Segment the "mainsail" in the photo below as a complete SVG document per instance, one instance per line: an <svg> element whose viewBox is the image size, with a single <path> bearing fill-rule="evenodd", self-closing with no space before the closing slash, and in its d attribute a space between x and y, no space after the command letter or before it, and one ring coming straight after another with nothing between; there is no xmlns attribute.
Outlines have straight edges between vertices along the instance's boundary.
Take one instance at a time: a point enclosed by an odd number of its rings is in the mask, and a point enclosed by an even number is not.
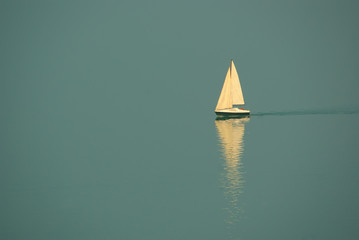
<svg viewBox="0 0 359 240"><path fill-rule="evenodd" d="M238 74L234 65L233 60L231 60L231 63L226 76L225 80L216 108L216 110L232 108L234 104L235 105L244 105L244 101L241 86L239 80Z"/></svg>
<svg viewBox="0 0 359 240"><path fill-rule="evenodd" d="M235 105L245 105L244 100L242 92L242 90L239 79L238 74L235 67L233 60L231 60L231 68L230 66L231 71L232 87L232 97L233 101L232 104Z"/></svg>

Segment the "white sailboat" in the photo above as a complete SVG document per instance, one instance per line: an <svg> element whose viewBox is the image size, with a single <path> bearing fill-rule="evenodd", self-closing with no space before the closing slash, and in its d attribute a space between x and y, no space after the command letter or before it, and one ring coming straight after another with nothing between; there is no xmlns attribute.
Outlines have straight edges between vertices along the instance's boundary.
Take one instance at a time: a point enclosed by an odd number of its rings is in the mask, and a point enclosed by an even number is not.
<svg viewBox="0 0 359 240"><path fill-rule="evenodd" d="M236 117L234 118L242 117L246 117L250 115L250 111L243 108L238 108L237 105L245 105L241 86L239 80L238 74L234 65L233 59L231 61L230 66L228 70L217 105L215 109L215 112L218 117L223 117L227 118Z"/></svg>

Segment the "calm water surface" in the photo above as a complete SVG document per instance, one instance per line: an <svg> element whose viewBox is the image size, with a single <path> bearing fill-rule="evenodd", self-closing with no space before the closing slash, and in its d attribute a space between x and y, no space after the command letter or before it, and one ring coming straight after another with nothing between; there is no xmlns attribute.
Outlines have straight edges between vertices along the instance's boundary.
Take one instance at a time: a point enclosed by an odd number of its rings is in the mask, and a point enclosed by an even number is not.
<svg viewBox="0 0 359 240"><path fill-rule="evenodd" d="M21 1L1 0L0 8L0 240L292 240L302 239L339 240L359 240L359 111L346 111L350 108L359 109L359 30L359 1L285 1L281 0L235 1L197 1L190 0L86 1ZM246 120L215 121L214 109L232 57L236 65L247 106L254 114Z"/></svg>
<svg viewBox="0 0 359 240"><path fill-rule="evenodd" d="M359 114L277 114L253 116L249 119L215 121L212 112L194 119L182 116L145 119L141 118L129 118L125 119L108 116L101 118L63 117L62 121L47 119L28 113L27 118L7 124L12 127L5 131L9 140L2 144L0 226L1 239L181 239L358 239L359 211L359 189L357 185L359 181L359 140Z"/></svg>

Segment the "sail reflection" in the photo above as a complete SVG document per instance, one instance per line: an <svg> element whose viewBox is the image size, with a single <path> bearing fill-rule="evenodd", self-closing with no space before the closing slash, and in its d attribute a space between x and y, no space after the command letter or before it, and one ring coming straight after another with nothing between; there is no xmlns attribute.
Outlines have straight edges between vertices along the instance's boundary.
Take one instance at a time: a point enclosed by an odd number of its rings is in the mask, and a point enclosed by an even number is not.
<svg viewBox="0 0 359 240"><path fill-rule="evenodd" d="M218 134L218 137L222 147L223 156L225 157L223 186L225 190L225 197L227 201L228 218L227 221L229 225L229 228L238 221L240 210L239 197L242 193L244 181L244 175L242 161L241 160L244 148L243 143L243 139L245 127L245 123L249 121L249 118L239 118L241 119L236 119L216 120L215 123Z"/></svg>

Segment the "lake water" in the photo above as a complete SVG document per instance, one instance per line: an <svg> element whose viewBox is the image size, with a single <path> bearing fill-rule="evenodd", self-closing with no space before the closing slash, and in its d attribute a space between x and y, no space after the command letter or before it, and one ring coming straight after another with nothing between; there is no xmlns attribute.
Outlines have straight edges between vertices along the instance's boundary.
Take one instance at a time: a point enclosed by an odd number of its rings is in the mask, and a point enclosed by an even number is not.
<svg viewBox="0 0 359 240"><path fill-rule="evenodd" d="M359 189L357 185L359 181L359 127L359 113L345 113L324 114L320 112L303 111L299 112L269 113L255 114L248 119L216 121L213 112L191 117L176 115L172 119L170 114L160 118L152 114L149 119L136 112L136 117L121 118L114 114L100 117L88 117L81 113L70 116L58 116L54 111L46 117L40 114L24 113L24 118L9 123L6 131L7 141L3 143L1 177L0 233L2 239L157 239L214 239L358 239L359 211Z"/></svg>
<svg viewBox="0 0 359 240"><path fill-rule="evenodd" d="M285 1L281 0L233 1L154 0L88 1L5 1L0 2L0 240L238 240L294 240L298 239L343 240L359 239L359 80L359 1ZM232 58L238 72L247 108L253 113L250 119L215 121L214 110Z"/></svg>

